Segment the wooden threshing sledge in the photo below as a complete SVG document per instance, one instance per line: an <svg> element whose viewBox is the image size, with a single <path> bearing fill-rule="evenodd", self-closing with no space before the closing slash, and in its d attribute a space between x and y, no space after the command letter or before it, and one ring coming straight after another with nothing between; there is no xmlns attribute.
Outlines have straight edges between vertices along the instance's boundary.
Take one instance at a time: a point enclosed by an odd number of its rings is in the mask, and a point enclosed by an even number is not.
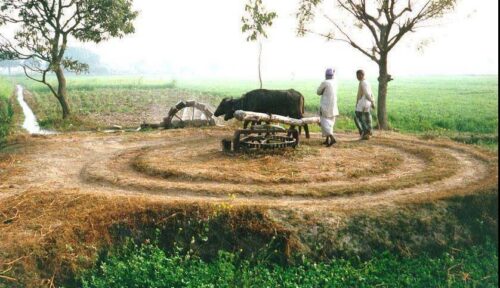
<svg viewBox="0 0 500 288"><path fill-rule="evenodd" d="M319 124L320 120L319 117L313 117L298 119L272 114L268 114L239 110L234 112L234 116L237 120L245 122L252 122L250 128L237 129L232 140L234 151L247 150L272 149L291 147L295 148L299 143L300 134L297 128L302 127L307 124ZM223 140L223 146L224 150L231 150L231 143L227 140ZM287 128L278 125L274 125L270 123L285 124L290 126ZM260 124L264 122L267 124Z"/></svg>

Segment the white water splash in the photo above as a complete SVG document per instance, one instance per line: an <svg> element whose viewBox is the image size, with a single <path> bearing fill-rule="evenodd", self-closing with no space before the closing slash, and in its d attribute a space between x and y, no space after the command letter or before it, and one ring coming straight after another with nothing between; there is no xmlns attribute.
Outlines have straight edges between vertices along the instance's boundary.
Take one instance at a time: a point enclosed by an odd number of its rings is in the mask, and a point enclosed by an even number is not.
<svg viewBox="0 0 500 288"><path fill-rule="evenodd" d="M30 134L44 134L42 135L54 134L54 132L42 129L41 129L33 112L24 99L23 88L21 85L17 85L16 88L16 92L18 101L21 107L22 107L23 113L25 117L24 122L22 127L27 130Z"/></svg>

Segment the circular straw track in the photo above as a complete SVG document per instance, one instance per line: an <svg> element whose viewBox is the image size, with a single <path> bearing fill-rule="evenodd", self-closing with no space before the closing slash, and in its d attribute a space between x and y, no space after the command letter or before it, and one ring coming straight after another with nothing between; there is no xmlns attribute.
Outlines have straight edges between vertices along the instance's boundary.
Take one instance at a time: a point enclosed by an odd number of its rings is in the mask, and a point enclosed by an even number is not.
<svg viewBox="0 0 500 288"><path fill-rule="evenodd" d="M438 198L454 194L471 193L476 189L497 185L495 156L487 152L445 141L425 141L406 136L389 134L376 137L369 141L360 141L351 135L341 135L339 144L333 148L322 147L318 138L303 142L300 148L266 153L234 154L221 152L220 142L223 133L196 133L183 133L183 136L120 150L85 166L80 174L86 183L99 183L107 188L188 198L226 198L231 195L242 200L254 201L261 200L267 203L300 203L320 201L341 202L360 200L367 196L371 204L379 201L405 199L416 199L424 195L428 198Z"/></svg>

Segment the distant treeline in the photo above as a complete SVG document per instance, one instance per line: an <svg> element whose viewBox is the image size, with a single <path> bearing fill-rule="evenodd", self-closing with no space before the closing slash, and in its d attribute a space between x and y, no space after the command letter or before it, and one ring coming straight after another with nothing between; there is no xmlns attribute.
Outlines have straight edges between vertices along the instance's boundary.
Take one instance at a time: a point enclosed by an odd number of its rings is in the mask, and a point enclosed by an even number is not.
<svg viewBox="0 0 500 288"><path fill-rule="evenodd" d="M85 63L89 65L89 74L100 75L107 75L113 72L102 64L99 55L85 48L77 47L69 47L65 55L67 59L77 60L80 62ZM30 60L4 60L0 62L0 74L7 75L15 75L24 74L23 68L22 68L24 64L29 64L25 62ZM71 73L67 72L70 74L74 74L76 73Z"/></svg>

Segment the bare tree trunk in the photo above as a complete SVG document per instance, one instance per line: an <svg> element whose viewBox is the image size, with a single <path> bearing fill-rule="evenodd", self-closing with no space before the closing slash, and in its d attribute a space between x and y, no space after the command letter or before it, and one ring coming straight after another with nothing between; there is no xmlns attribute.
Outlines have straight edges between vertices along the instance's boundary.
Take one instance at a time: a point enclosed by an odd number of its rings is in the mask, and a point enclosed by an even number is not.
<svg viewBox="0 0 500 288"><path fill-rule="evenodd" d="M258 74L259 78L260 88L261 90L263 87L262 81L261 66L262 50L262 42L259 42L259 46L258 63Z"/></svg>
<svg viewBox="0 0 500 288"><path fill-rule="evenodd" d="M382 54L380 58L379 65L379 74L378 83L379 81L378 90L377 117L378 121L378 129L385 130L391 129L388 121L387 110L386 105L387 101L387 97L388 83L392 80L391 75L388 74L387 59L387 54Z"/></svg>
<svg viewBox="0 0 500 288"><path fill-rule="evenodd" d="M63 115L63 119L65 119L70 115L70 111L69 106L66 99L67 99L67 95L66 80L64 74L63 69L59 66L55 71L58 81L58 89L56 98L57 98L61 106Z"/></svg>

